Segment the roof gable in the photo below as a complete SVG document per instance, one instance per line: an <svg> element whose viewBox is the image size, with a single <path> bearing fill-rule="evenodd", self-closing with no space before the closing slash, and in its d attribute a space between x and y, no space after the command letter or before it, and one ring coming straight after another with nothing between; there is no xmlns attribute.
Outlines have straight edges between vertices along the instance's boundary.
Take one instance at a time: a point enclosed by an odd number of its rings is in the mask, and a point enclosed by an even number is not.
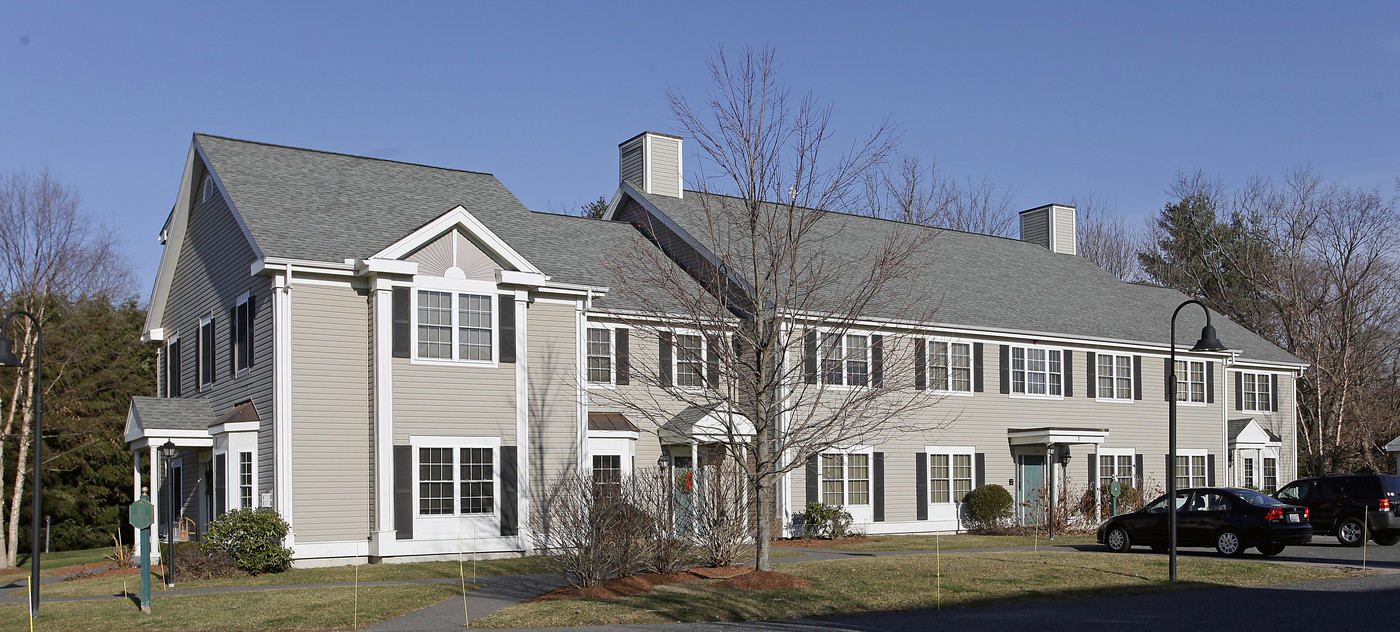
<svg viewBox="0 0 1400 632"><path fill-rule="evenodd" d="M428 252L428 257L434 260L442 256L446 256L444 271L457 270L456 274L465 274L462 264L479 267L495 262L510 270L539 275L544 274L512 247L462 206L457 206L371 256L370 259L405 259L434 246L446 238L450 243L443 244L446 253ZM458 240L459 234L471 243L463 244ZM480 261L479 256L487 257L487 262ZM477 260L472 261L473 254L478 256ZM463 255L469 260L464 262Z"/></svg>

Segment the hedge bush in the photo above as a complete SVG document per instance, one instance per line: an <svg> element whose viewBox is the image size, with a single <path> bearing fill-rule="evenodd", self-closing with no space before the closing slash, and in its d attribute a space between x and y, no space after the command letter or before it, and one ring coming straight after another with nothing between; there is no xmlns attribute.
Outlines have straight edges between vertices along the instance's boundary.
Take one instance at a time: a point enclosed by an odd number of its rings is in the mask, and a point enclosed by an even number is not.
<svg viewBox="0 0 1400 632"><path fill-rule="evenodd" d="M963 503L965 521L970 530L983 530L996 529L1002 526L1012 518L1014 511L1014 502L1012 496L1003 486L995 484L987 484L976 488L965 496Z"/></svg>
<svg viewBox="0 0 1400 632"><path fill-rule="evenodd" d="M816 502L810 502L802 514L805 536L826 539L840 538L850 534L850 529L852 522L852 515L839 506L834 506Z"/></svg>
<svg viewBox="0 0 1400 632"><path fill-rule="evenodd" d="M201 550L207 553L221 551L228 554L238 568L254 574L282 572L290 568L292 551L281 545L289 530L287 523L272 509L257 509L247 508L230 511L209 524L200 546Z"/></svg>

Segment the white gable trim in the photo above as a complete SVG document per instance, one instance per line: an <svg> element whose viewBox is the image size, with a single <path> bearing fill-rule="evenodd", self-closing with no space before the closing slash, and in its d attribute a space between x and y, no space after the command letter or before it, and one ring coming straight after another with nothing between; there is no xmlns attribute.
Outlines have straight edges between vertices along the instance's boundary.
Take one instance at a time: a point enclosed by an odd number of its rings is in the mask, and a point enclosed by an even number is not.
<svg viewBox="0 0 1400 632"><path fill-rule="evenodd" d="M228 193L197 140L193 140L187 158L176 200L166 227L162 229L161 240L164 245L149 305L142 337L143 343L161 339L159 331L163 326L163 317L187 227L193 188L199 184L193 181L197 158L203 164L226 202L235 221L254 253L256 260L264 259L263 252L255 241Z"/></svg>
<svg viewBox="0 0 1400 632"><path fill-rule="evenodd" d="M424 246L437 237L457 227L461 227L513 267L522 272L544 275L543 273L465 209L459 205L396 242L385 249L371 256L371 259L401 259L420 247Z"/></svg>
<svg viewBox="0 0 1400 632"><path fill-rule="evenodd" d="M1268 434L1256 420L1251 419L1249 423L1234 437L1230 439L1230 446L1236 449L1272 447L1279 447L1281 442L1272 440Z"/></svg>

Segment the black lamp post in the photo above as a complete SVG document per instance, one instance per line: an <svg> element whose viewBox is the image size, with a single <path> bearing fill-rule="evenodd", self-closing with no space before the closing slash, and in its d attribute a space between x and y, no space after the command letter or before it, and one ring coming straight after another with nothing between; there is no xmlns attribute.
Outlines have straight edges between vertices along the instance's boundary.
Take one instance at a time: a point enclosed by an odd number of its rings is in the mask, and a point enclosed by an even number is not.
<svg viewBox="0 0 1400 632"><path fill-rule="evenodd" d="M165 565L167 570L167 588L174 588L175 532L175 512L177 504L171 479L173 459L177 456L177 449L173 441L167 440L159 449L159 453L163 460L163 468L165 481L166 503L168 555Z"/></svg>
<svg viewBox="0 0 1400 632"><path fill-rule="evenodd" d="M658 457L657 463L659 471L664 479L663 484L667 492L667 518L666 522L667 532L667 537L674 536L674 528L672 524L674 516L674 503L673 498L675 482L670 474L670 469L671 461L665 453Z"/></svg>
<svg viewBox="0 0 1400 632"><path fill-rule="evenodd" d="M1168 482L1169 581L1177 582L1177 513L1176 496L1177 492L1176 477L1177 445L1177 391L1175 329L1177 314L1189 304L1197 304L1205 312L1206 324L1202 330L1200 338L1190 350L1195 352L1212 351L1222 351L1228 348L1218 340L1215 329L1210 323L1210 312L1200 301L1192 299L1181 303L1173 313L1171 320L1170 350L1171 370L1168 376L1168 382L1171 395L1169 399L1169 452L1167 478Z"/></svg>
<svg viewBox="0 0 1400 632"><path fill-rule="evenodd" d="M36 339L34 370L34 414L32 431L33 443L32 490L32 509L30 603L31 618L38 617L40 601L40 553L39 536L41 527L42 503L42 481L41 477L43 392L42 385L42 328L38 319L29 312L21 310L8 314L0 326L0 366L22 366L21 361L13 351L11 342L5 335L11 319L18 314L28 317L35 327Z"/></svg>

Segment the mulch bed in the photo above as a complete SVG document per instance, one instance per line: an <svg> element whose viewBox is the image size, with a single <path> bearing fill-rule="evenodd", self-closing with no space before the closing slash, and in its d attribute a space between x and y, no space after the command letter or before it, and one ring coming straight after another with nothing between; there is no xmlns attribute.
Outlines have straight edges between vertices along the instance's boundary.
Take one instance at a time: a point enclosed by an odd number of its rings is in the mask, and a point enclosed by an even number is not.
<svg viewBox="0 0 1400 632"><path fill-rule="evenodd" d="M788 539L776 540L771 543L774 546L809 548L832 548L843 545L875 542L876 540L872 538L859 536L834 539Z"/></svg>
<svg viewBox="0 0 1400 632"><path fill-rule="evenodd" d="M707 579L724 579L716 584L721 587L746 590L767 590L810 586L811 581L778 572L756 572L749 566L718 567L701 567L665 574L643 574L611 579L591 587L565 587L554 590L529 600L524 603L577 599L606 599L643 594L660 585Z"/></svg>
<svg viewBox="0 0 1400 632"><path fill-rule="evenodd" d="M115 576L139 574L140 570L138 567L118 567L110 563L99 562L62 569L66 572L63 577L63 581L86 579ZM152 566L153 576L164 572L162 566Z"/></svg>

